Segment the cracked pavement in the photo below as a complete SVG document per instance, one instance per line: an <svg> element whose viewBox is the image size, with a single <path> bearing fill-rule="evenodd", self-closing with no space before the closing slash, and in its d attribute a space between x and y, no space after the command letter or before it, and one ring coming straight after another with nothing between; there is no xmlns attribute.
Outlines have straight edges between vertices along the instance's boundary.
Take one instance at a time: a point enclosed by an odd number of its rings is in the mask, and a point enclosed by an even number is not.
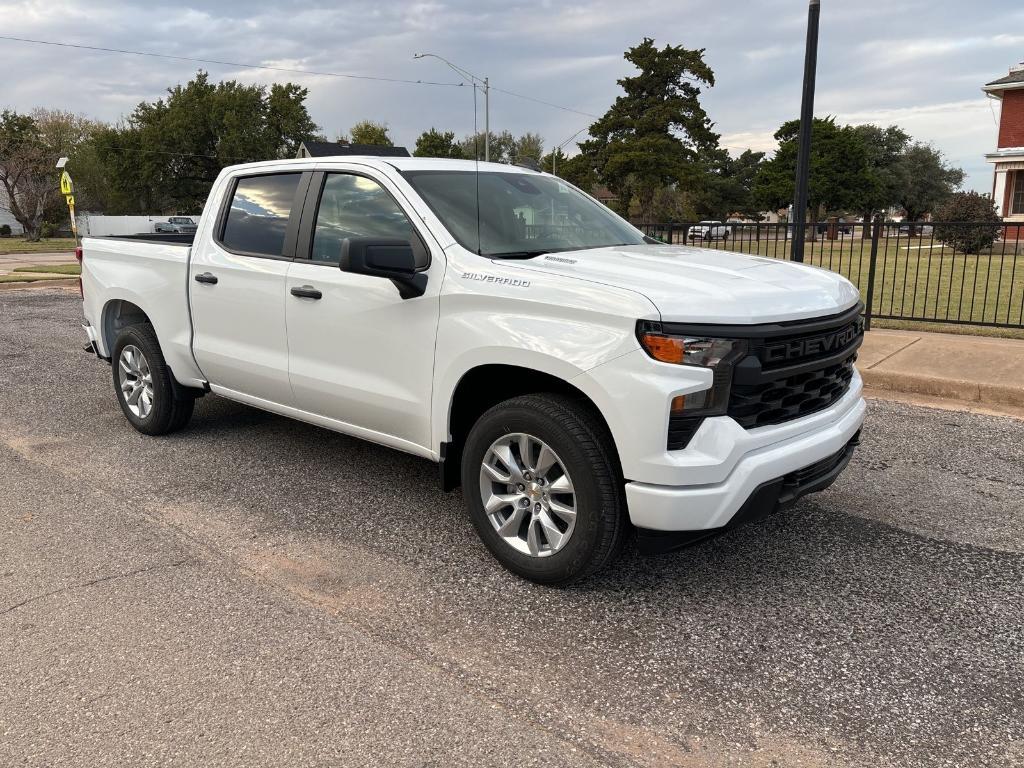
<svg viewBox="0 0 1024 768"><path fill-rule="evenodd" d="M116 406L108 367L83 353L78 292L44 289L0 293L0 766L380 765L417 766L1018 766L1024 758L1024 421L872 401L863 445L839 483L780 516L673 555L647 559L630 550L614 568L578 587L552 591L517 580L492 562L462 512L460 496L438 491L435 467L427 462L212 397L201 399L189 429L167 438L148 438L131 431Z"/></svg>

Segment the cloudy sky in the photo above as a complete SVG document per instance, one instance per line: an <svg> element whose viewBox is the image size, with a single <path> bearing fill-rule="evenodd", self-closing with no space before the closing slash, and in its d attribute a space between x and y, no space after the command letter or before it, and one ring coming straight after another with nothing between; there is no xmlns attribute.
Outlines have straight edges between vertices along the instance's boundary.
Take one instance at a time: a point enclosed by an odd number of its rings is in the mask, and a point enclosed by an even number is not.
<svg viewBox="0 0 1024 768"><path fill-rule="evenodd" d="M621 53L644 38L705 50L718 82L703 98L727 148L771 150L774 129L798 113L806 14L805 0L630 0L576 2L468 0L404 2L338 2L318 8L315 2L129 3L80 0L11 3L0 0L1 35L304 70L452 82L459 79L436 60L413 61L414 52L435 52L480 75L488 75L494 87L577 110L558 109L497 91L492 93L491 129L541 132L549 147L565 140L604 112L617 94L616 79L631 71ZM967 186L988 192L992 178L982 155L994 148L998 108L978 89L1024 58L1024 11L1019 0L823 0L816 114L854 123L898 124L917 138L931 142L968 173ZM0 106L26 110L39 106L65 109L108 120L117 120L140 101L158 98L167 86L189 80L199 64L0 40ZM310 88L309 107L314 118L331 138L363 117L386 122L396 142L411 145L420 131L431 126L467 134L473 129L472 89L464 87L407 84L204 65L214 78L266 83L289 78Z"/></svg>

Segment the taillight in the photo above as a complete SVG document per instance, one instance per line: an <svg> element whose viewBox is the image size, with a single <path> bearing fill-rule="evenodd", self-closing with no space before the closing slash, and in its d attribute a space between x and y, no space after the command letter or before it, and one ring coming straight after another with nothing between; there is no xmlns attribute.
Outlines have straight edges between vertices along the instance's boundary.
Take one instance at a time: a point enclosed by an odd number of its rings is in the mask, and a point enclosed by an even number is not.
<svg viewBox="0 0 1024 768"><path fill-rule="evenodd" d="M82 246L77 246L75 249L75 258L79 265L81 271L84 255ZM78 282L79 282L80 295L84 300L84 291L81 274L79 274Z"/></svg>

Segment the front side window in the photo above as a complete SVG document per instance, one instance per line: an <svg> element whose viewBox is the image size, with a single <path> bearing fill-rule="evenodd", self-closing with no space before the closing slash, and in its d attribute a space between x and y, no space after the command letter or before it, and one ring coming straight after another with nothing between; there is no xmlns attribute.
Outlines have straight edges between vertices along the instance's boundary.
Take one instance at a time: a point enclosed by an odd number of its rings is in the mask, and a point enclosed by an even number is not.
<svg viewBox="0 0 1024 768"><path fill-rule="evenodd" d="M456 240L467 249L484 256L514 258L526 258L545 253L620 245L644 243L643 235L612 211L555 177L513 172L433 171L406 171L403 175L424 199Z"/></svg>
<svg viewBox="0 0 1024 768"><path fill-rule="evenodd" d="M375 181L364 176L342 173L331 173L326 176L318 210L312 246L312 260L337 264L340 260L342 242L347 238L369 237L376 238L392 238L410 241L416 236L408 219L395 200Z"/></svg>
<svg viewBox="0 0 1024 768"><path fill-rule="evenodd" d="M1024 171L1016 171L1014 174L1014 185L1013 194L1011 200L1010 215L1024 215Z"/></svg>
<svg viewBox="0 0 1024 768"><path fill-rule="evenodd" d="M268 256L282 256L286 231L301 173L283 173L240 178L237 183L225 224L221 242L228 249L248 254Z"/></svg>

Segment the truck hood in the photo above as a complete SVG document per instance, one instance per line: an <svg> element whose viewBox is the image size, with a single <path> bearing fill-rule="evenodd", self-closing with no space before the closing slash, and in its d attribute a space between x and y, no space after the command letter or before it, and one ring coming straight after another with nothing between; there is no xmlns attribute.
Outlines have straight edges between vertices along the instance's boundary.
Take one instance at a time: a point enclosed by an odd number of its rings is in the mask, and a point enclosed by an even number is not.
<svg viewBox="0 0 1024 768"><path fill-rule="evenodd" d="M664 321L745 324L794 320L837 313L855 305L860 299L858 288L841 276L830 271L788 261L697 247L662 245L627 245L556 253L521 261L500 260L502 266L562 275L632 290L644 295L656 306Z"/></svg>

